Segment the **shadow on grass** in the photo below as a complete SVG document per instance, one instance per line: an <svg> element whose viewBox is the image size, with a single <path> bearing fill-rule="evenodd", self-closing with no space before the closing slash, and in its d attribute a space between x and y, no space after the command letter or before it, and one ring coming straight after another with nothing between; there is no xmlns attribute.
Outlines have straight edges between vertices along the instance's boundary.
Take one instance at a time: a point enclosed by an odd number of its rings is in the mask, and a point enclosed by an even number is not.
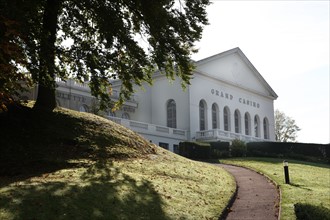
<svg viewBox="0 0 330 220"><path fill-rule="evenodd" d="M329 209L322 206L318 206L307 204L298 203L294 205L295 212L297 219L298 220L330 220L330 211Z"/></svg>
<svg viewBox="0 0 330 220"><path fill-rule="evenodd" d="M4 193L0 194L0 208L2 211L0 217L5 213L13 214L10 219L40 219L153 219L166 220L171 218L166 216L162 209L162 201L158 193L149 182L144 180L138 181L123 173L119 169L112 166L111 163L103 161L89 168L81 177L77 182L52 182L23 185L10 190ZM6 219L6 216L1 217Z"/></svg>
<svg viewBox="0 0 330 220"><path fill-rule="evenodd" d="M301 184L293 183L291 182L289 185L299 188L309 191L314 191L312 189L308 188Z"/></svg>
<svg viewBox="0 0 330 220"><path fill-rule="evenodd" d="M15 106L7 112L0 114L0 179L0 187L8 184L17 181L67 168L79 167L83 165L76 162L88 159L96 161L103 158L113 158L117 159L137 156L141 152L126 142L127 137L122 137L118 132L125 132L125 130L116 131L109 124L107 129L101 126L106 126L90 119L85 120L74 115L66 114L59 112L35 112L30 108L23 106Z"/></svg>
<svg viewBox="0 0 330 220"><path fill-rule="evenodd" d="M12 110L5 115L0 115L0 132L1 136L0 143L0 177L8 179L8 181L1 181L0 186L2 186L10 180L17 181L62 169L71 168L77 165L67 161L71 159L79 159L88 158L89 153L87 148L80 145L77 139L78 135L82 130L82 126L79 121L66 115L59 115L55 113L49 113L45 112L39 113L33 112L32 109L22 106Z"/></svg>

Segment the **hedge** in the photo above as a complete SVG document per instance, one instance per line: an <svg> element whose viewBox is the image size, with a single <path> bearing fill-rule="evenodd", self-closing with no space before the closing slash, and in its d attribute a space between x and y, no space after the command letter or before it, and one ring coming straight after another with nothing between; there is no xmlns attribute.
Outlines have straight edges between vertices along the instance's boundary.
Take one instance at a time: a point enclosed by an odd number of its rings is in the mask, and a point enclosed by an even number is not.
<svg viewBox="0 0 330 220"><path fill-rule="evenodd" d="M185 157L192 159L209 159L213 158L214 159L219 158L230 157L229 142L207 142L209 143L203 142L191 142L185 141L187 142L180 142L179 147L179 154Z"/></svg>
<svg viewBox="0 0 330 220"><path fill-rule="evenodd" d="M179 145L179 154L185 157L192 159L209 159L210 157L210 145L209 143L197 142L180 142Z"/></svg>
<svg viewBox="0 0 330 220"><path fill-rule="evenodd" d="M230 157L230 143L228 142L223 142L219 141L217 142L210 142L210 147L211 145L210 152L210 158L214 159L221 158L226 158Z"/></svg>
<svg viewBox="0 0 330 220"><path fill-rule="evenodd" d="M330 144L314 144L306 143L284 142L248 142L247 145L247 156L275 157L284 158L300 159L304 160L313 161L330 162Z"/></svg>
<svg viewBox="0 0 330 220"><path fill-rule="evenodd" d="M238 140L233 140L231 147L229 142L186 142L181 142L179 145L179 154L188 158L193 159L213 159L231 157L231 156L236 157L248 156L253 157L264 157L287 158L304 160L318 162L326 162L330 163L330 144L315 144L305 143L283 142L250 142L246 143L242 141Z"/></svg>

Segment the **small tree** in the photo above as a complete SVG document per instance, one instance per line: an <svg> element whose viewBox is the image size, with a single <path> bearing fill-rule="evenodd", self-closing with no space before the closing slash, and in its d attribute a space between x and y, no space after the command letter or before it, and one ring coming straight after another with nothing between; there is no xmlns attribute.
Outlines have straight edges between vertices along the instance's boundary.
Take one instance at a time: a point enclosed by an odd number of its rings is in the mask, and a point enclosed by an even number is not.
<svg viewBox="0 0 330 220"><path fill-rule="evenodd" d="M297 137L297 132L301 130L296 124L295 120L290 117L287 116L282 112L278 110L276 110L275 113L275 135L276 141L285 142L290 142L288 141L295 142Z"/></svg>

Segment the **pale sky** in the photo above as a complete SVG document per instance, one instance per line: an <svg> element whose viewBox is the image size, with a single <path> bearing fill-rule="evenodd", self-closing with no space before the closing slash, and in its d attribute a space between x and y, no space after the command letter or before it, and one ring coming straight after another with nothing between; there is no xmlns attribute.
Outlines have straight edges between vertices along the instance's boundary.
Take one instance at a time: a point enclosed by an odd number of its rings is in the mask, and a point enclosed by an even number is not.
<svg viewBox="0 0 330 220"><path fill-rule="evenodd" d="M317 143L330 143L329 130L329 57L329 1L223 1L213 1L207 10L210 24L204 30L202 40L195 45L200 51L192 57L195 61L233 48L238 46L279 96L275 102L275 108L296 120L297 125L302 129L298 133L298 142Z"/></svg>

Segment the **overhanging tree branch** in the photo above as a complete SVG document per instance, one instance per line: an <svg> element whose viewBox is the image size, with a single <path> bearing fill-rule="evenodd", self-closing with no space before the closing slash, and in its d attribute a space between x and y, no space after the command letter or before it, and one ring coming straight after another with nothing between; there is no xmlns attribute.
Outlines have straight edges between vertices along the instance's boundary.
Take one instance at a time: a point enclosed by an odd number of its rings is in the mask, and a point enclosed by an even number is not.
<svg viewBox="0 0 330 220"><path fill-rule="evenodd" d="M188 85L193 67L189 56L196 51L193 47L195 41L200 40L203 28L207 23L205 7L209 4L209 0L196 0L182 1L179 10L175 5L175 0L150 1L146 0L62 0L58 1L54 0L27 1L23 0L12 0L3 2L4 11L10 16L15 17L22 25L21 32L27 37L20 46L28 59L26 67L31 73L34 81L39 84L39 92L36 107L51 110L56 106L55 97L55 79L58 75L62 79L73 77L77 80L81 80L87 77L91 77L90 86L91 92L100 102L104 108L110 105L111 80L114 75L122 80L119 103L123 103L133 92L133 84L140 85L144 82L151 83L153 73L156 67L169 77L179 76L184 84ZM138 43L135 36L139 33L146 37L147 49ZM74 42L68 48L62 44L66 39L70 39Z"/></svg>

